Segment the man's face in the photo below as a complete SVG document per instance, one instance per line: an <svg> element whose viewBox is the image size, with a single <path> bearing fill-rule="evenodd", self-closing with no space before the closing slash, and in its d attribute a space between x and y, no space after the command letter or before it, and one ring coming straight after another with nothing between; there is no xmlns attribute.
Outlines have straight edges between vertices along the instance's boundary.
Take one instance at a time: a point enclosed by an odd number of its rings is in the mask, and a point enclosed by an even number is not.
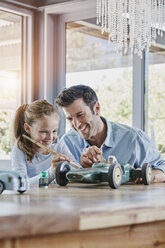
<svg viewBox="0 0 165 248"><path fill-rule="evenodd" d="M100 106L98 102L94 105L93 112L91 111L90 107L86 105L82 98L78 98L80 99L75 100L72 104L66 107L63 107L63 109L66 115L66 118L70 123L73 129L74 128L85 140L89 140L97 134L98 130L98 122L100 110Z"/></svg>

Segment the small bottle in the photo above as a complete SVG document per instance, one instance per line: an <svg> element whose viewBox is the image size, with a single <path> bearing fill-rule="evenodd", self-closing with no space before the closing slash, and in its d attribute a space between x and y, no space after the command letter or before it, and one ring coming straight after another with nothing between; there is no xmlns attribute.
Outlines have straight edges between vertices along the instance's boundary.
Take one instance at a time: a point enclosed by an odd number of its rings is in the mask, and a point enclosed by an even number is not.
<svg viewBox="0 0 165 248"><path fill-rule="evenodd" d="M45 172L41 172L41 174L39 180L39 187L49 188L48 187L48 180L47 173Z"/></svg>

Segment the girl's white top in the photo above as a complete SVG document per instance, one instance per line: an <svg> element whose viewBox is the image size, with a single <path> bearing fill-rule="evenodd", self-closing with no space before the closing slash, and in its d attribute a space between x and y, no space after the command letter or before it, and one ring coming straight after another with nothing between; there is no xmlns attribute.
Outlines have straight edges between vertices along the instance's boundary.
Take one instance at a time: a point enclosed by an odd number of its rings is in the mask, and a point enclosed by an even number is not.
<svg viewBox="0 0 165 248"><path fill-rule="evenodd" d="M12 152L12 169L22 175L25 175L28 179L30 184L38 184L39 180L40 174L42 171L46 171L49 179L49 183L53 181L54 183L55 181L55 174L52 172L51 167L51 161L54 156L54 155L50 153L46 155L36 153L33 158L31 163L27 159L27 154L21 150L16 146L14 146ZM67 156L73 161L77 162L71 153L66 145L62 145L61 143L57 142L56 144L52 144L51 149L55 151L57 153L63 154Z"/></svg>

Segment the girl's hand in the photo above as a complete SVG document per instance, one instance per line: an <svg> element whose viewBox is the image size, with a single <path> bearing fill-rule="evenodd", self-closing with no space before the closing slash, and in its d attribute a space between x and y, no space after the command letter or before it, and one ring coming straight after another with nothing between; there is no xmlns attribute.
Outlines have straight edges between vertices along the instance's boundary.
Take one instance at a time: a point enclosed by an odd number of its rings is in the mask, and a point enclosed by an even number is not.
<svg viewBox="0 0 165 248"><path fill-rule="evenodd" d="M70 162L70 158L69 158L66 156L62 154L57 154L59 155L55 155L52 160L51 163L51 168L53 173L55 174L57 163L58 165L58 162L62 161L66 161Z"/></svg>

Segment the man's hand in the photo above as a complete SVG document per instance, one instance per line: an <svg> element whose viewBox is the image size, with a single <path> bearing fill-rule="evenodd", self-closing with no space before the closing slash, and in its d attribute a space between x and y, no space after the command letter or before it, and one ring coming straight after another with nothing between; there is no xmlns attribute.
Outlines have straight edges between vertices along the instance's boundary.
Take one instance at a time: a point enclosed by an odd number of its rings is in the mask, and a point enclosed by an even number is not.
<svg viewBox="0 0 165 248"><path fill-rule="evenodd" d="M91 167L93 163L103 161L102 153L102 149L95 146L92 146L88 148L84 148L84 149L81 155L81 164L82 166L88 168L86 167ZM104 161L105 163L105 158Z"/></svg>
<svg viewBox="0 0 165 248"><path fill-rule="evenodd" d="M162 171L158 169L153 169L152 172L152 183L158 183L165 182L165 173Z"/></svg>
<svg viewBox="0 0 165 248"><path fill-rule="evenodd" d="M152 183L158 183L165 182L165 173L162 171L158 169L153 169L152 172ZM137 178L134 182L138 184L138 183L142 183L142 178ZM137 170L141 170L141 168L137 168Z"/></svg>

